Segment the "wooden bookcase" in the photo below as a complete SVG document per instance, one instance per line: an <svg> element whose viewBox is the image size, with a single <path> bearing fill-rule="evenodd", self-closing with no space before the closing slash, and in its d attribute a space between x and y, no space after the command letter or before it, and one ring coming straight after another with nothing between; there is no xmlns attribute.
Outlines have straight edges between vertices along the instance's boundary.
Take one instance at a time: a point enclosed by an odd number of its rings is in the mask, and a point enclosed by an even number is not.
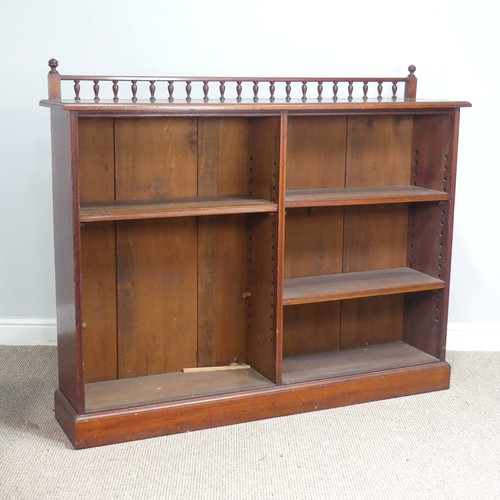
<svg viewBox="0 0 500 500"><path fill-rule="evenodd" d="M40 103L51 108L59 370L59 389L56 393L56 418L76 448L81 448L448 388L450 372L445 352L459 112L466 102L416 100L415 68L404 78L332 78L316 79L141 77L59 75L56 60L49 61L49 98ZM62 100L61 87L71 82L74 98Z"/></svg>

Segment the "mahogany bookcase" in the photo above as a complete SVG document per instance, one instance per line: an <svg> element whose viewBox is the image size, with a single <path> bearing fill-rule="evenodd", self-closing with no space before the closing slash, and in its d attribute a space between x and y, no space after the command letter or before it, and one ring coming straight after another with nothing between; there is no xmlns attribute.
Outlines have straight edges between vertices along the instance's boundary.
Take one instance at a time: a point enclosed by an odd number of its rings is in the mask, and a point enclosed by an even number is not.
<svg viewBox="0 0 500 500"><path fill-rule="evenodd" d="M450 372L445 353L459 113L469 102L417 100L414 66L407 77L359 78L232 78L60 75L57 60L50 60L49 98L40 102L51 111L59 376L59 388L55 393L56 417L76 449L448 388Z"/></svg>

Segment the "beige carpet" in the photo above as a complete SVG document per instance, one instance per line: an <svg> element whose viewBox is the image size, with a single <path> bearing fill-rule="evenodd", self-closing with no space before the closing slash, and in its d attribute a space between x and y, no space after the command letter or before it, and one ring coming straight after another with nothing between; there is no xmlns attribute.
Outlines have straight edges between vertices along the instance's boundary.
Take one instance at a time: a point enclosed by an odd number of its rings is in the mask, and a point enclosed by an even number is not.
<svg viewBox="0 0 500 500"><path fill-rule="evenodd" d="M500 353L449 353L448 359L452 365L452 389L446 391L361 405L86 450L74 451L53 418L52 393L56 386L56 349L49 347L0 347L0 499L265 499L269 498L284 499L500 499Z"/></svg>

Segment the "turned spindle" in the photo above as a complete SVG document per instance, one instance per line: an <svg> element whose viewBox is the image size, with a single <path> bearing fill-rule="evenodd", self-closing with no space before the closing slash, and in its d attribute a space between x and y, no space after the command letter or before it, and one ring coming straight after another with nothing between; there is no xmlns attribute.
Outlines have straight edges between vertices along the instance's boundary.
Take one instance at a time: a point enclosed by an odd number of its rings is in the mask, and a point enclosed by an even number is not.
<svg viewBox="0 0 500 500"><path fill-rule="evenodd" d="M333 83L333 100L336 101L338 100L338 83L339 82L335 81Z"/></svg>
<svg viewBox="0 0 500 500"><path fill-rule="evenodd" d="M155 95L156 89L155 82L154 80L150 80L150 84L149 88L150 92L150 100L151 102L155 102L156 98Z"/></svg>
<svg viewBox="0 0 500 500"><path fill-rule="evenodd" d="M270 101L273 102L275 101L275 95L274 97L275 91L275 82L271 80L269 89L270 91Z"/></svg>
<svg viewBox="0 0 500 500"><path fill-rule="evenodd" d="M383 100L382 99L383 86L382 81L379 81L378 83L377 90L378 94L377 99L379 101Z"/></svg>
<svg viewBox="0 0 500 500"><path fill-rule="evenodd" d="M236 89L237 95L237 99L236 97L237 102L241 102L242 98L242 81L238 81L236 82L237 84Z"/></svg>
<svg viewBox="0 0 500 500"><path fill-rule="evenodd" d="M348 83L348 100L351 101L353 100L353 83L354 82L350 81Z"/></svg>
<svg viewBox="0 0 500 500"><path fill-rule="evenodd" d="M219 89L220 93L220 102L224 102L225 100L225 89L226 89L225 85L225 81L220 81Z"/></svg>
<svg viewBox="0 0 500 500"><path fill-rule="evenodd" d="M191 92L192 90L191 81L186 81L186 100L187 102L191 102Z"/></svg>
<svg viewBox="0 0 500 500"><path fill-rule="evenodd" d="M290 102L291 98L290 93L291 95L291 81L287 81L286 84L285 90L286 94L286 101L289 102Z"/></svg>
<svg viewBox="0 0 500 500"><path fill-rule="evenodd" d="M392 99L393 101L397 99L397 83L398 82L394 81L392 87Z"/></svg>
<svg viewBox="0 0 500 500"><path fill-rule="evenodd" d="M253 84L253 101L256 102L258 101L258 96L259 88L258 81L254 81Z"/></svg>
<svg viewBox="0 0 500 500"><path fill-rule="evenodd" d="M94 101L97 102L100 100L99 94L100 88L99 84L99 80L93 80L94 86L93 84L94 97Z"/></svg>
<svg viewBox="0 0 500 500"><path fill-rule="evenodd" d="M74 80L74 85L75 101L80 101L80 80Z"/></svg>
<svg viewBox="0 0 500 500"><path fill-rule="evenodd" d="M112 88L113 92L113 100L114 102L118 102L119 98L118 97L119 86L118 85L118 80L113 80L113 84Z"/></svg>
<svg viewBox="0 0 500 500"><path fill-rule="evenodd" d="M318 84L317 89L318 95L317 99L319 103L320 101L321 103L322 99L323 85L321 81L319 81Z"/></svg>
<svg viewBox="0 0 500 500"><path fill-rule="evenodd" d="M137 88L138 90L137 84L137 80L132 80L131 82L132 100L133 102L137 102Z"/></svg>
<svg viewBox="0 0 500 500"><path fill-rule="evenodd" d="M208 102L209 98L208 96L209 90L209 85L207 80L203 81L203 100L204 102Z"/></svg>
<svg viewBox="0 0 500 500"><path fill-rule="evenodd" d="M368 97L367 98L368 88L368 82L365 81L363 84L363 101L367 101Z"/></svg>
<svg viewBox="0 0 500 500"><path fill-rule="evenodd" d="M303 81L302 84L301 91L302 89L302 100L304 103L307 99L307 81Z"/></svg>
<svg viewBox="0 0 500 500"><path fill-rule="evenodd" d="M174 85L172 80L168 81L168 100L169 102L173 102L174 98L173 96L174 90Z"/></svg>

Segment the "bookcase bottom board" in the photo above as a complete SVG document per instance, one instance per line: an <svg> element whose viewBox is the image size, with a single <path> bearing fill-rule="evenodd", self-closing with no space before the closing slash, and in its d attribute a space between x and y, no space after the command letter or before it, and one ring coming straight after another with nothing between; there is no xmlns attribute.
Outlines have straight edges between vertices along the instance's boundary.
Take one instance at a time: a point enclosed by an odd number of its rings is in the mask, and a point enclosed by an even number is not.
<svg viewBox="0 0 500 500"><path fill-rule="evenodd" d="M55 416L75 448L79 449L221 426L301 413L402 396L447 389L450 381L450 367L448 363L439 361L421 365L377 372L267 388L212 397L204 397L186 401L167 403L80 415L76 412L59 389L55 393Z"/></svg>
<svg viewBox="0 0 500 500"><path fill-rule="evenodd" d="M300 382L313 381L330 378L369 373L392 369L422 365L439 361L438 359L415 348L401 341L382 344L370 345L364 347L322 352L288 357L283 360L283 384L292 384Z"/></svg>
<svg viewBox="0 0 500 500"><path fill-rule="evenodd" d="M85 392L86 412L92 412L150 404L186 400L194 398L205 397L274 386L274 384L251 368L244 369L234 369L207 371L192 373L175 372L91 383L85 385Z"/></svg>

